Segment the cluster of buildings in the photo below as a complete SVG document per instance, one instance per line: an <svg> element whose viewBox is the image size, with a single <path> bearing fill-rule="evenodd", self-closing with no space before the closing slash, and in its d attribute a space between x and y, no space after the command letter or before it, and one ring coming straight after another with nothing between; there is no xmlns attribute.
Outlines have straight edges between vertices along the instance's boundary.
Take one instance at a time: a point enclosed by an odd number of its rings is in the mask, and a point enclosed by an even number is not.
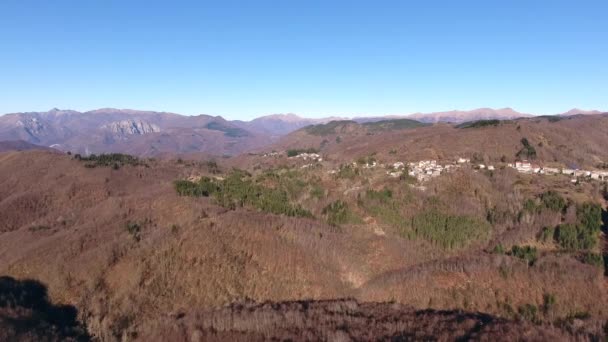
<svg viewBox="0 0 608 342"><path fill-rule="evenodd" d="M378 166L390 168L386 173L391 177L400 177L407 170L408 175L415 178L419 182L424 182L451 170L466 166L479 170L487 170L491 171L495 170L494 165L477 164L473 165L470 159L466 158L457 158L454 162L448 163L442 165L435 160L423 160L415 162L406 163L402 162L396 162L391 165L378 164L373 160L367 161L362 165L358 165L357 162L353 162L353 167L360 167L370 169ZM572 176L572 182L576 182L581 178L588 178L593 180L608 181L608 171L592 171L566 168L546 167L524 160L506 164L509 167L516 169L518 172L526 174L560 174ZM291 158L299 158L310 163L301 166L301 168L307 168L315 166L315 162L322 162L323 158L318 153L301 153ZM264 157L275 157L281 155L277 152L265 153ZM338 170L331 170L327 173L334 174Z"/></svg>
<svg viewBox="0 0 608 342"><path fill-rule="evenodd" d="M393 170L386 173L392 177L399 177L407 165L408 175L417 179L417 181L422 182L429 180L431 178L436 177L446 172L465 166L472 167L475 169L492 171L496 168L492 165L488 165L482 164L472 165L469 158L462 158L458 157L453 163L440 164L435 160L424 160L416 162L411 162L407 164L402 162L397 162L392 165Z"/></svg>
<svg viewBox="0 0 608 342"><path fill-rule="evenodd" d="M316 153L310 153L304 152L288 158L299 158L306 161L320 162L323 161L322 156ZM279 152L274 151L262 154L262 157L275 157L275 158L284 156L284 154L280 152Z"/></svg>
<svg viewBox="0 0 608 342"><path fill-rule="evenodd" d="M308 163L310 164L305 164L300 167L302 169L304 169L316 167L320 166L320 164L314 163Z"/></svg>
<svg viewBox="0 0 608 342"><path fill-rule="evenodd" d="M531 163L525 160L523 161L519 161L515 163L510 163L506 166L514 168L520 173L533 174L562 174L572 176L572 182L576 182L578 178L589 178L595 180L608 181L608 171L592 171L575 169L565 168L543 167L537 164Z"/></svg>
<svg viewBox="0 0 608 342"><path fill-rule="evenodd" d="M484 164L478 164L474 166L474 168L482 170L486 169L490 171L494 171L495 169L496 168L492 165L487 165L487 166Z"/></svg>
<svg viewBox="0 0 608 342"><path fill-rule="evenodd" d="M318 162L322 162L323 160L322 158L319 154L315 153L302 153L290 158L300 158L306 161L311 160L309 161Z"/></svg>
<svg viewBox="0 0 608 342"><path fill-rule="evenodd" d="M461 167L461 165L470 163L470 159L458 158L455 163L448 163L444 165L439 164L436 160L424 160L416 162L411 162L407 164L407 171L409 176L416 178L418 182L423 182L440 175L451 170ZM403 172L405 170L406 164L402 162L397 162L392 165L392 170L388 171L387 174L392 177L399 177Z"/></svg>
<svg viewBox="0 0 608 342"><path fill-rule="evenodd" d="M400 177L407 164L408 175L416 178L418 182L423 182L449 171L460 167L466 165L478 170L486 170L491 171L495 170L494 165L477 164L472 165L469 158L459 158L453 163L449 163L442 165L435 160L423 160L406 164L402 162L397 162L392 165L392 169L386 173L392 177ZM575 183L581 178L585 178L602 181L608 181L608 171L601 171L595 170L593 171L567 168L545 167L525 160L507 164L507 166L516 169L519 173L534 174L560 174L572 176L572 182Z"/></svg>
<svg viewBox="0 0 608 342"><path fill-rule="evenodd" d="M378 165L376 161L369 161L362 165L363 168L367 168L367 169L371 168L375 168ZM358 164L356 162L352 164L355 166Z"/></svg>
<svg viewBox="0 0 608 342"><path fill-rule="evenodd" d="M397 162L392 165L392 170L387 171L387 175L388 175L395 178L400 177L403 173L405 166L406 165L402 162Z"/></svg>
<svg viewBox="0 0 608 342"><path fill-rule="evenodd" d="M277 157L281 156L281 154L275 151L272 152L263 154L262 156L265 157Z"/></svg>
<svg viewBox="0 0 608 342"><path fill-rule="evenodd" d="M448 164L444 165L438 164L436 160L424 160L416 162L409 162L408 175L416 178L419 182L423 182L431 178L439 176L442 173L456 166L456 164Z"/></svg>

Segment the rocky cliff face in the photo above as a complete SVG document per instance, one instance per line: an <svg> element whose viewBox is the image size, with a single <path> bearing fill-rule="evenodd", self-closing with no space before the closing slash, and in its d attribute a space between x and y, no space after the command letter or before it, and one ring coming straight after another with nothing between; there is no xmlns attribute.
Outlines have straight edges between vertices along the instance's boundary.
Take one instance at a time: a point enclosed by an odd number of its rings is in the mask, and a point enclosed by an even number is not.
<svg viewBox="0 0 608 342"><path fill-rule="evenodd" d="M150 133L160 132L160 127L154 124L139 120L127 119L129 120L123 120L110 123L102 126L102 129L105 129L117 135L142 135Z"/></svg>
<svg viewBox="0 0 608 342"><path fill-rule="evenodd" d="M45 127L43 123L37 118L33 117L34 118L25 118L16 122L16 126L21 127L22 127L28 132L33 135L41 134L44 131Z"/></svg>

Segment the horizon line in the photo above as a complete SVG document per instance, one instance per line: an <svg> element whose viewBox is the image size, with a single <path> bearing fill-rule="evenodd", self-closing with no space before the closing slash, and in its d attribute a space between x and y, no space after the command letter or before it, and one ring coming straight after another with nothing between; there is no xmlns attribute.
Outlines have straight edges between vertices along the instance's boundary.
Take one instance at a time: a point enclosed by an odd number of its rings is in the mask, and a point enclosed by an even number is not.
<svg viewBox="0 0 608 342"><path fill-rule="evenodd" d="M87 110L65 109L60 109L57 106L45 111L30 111L12 112L0 114L0 116L33 113L47 113L55 111L70 111L83 114L105 110L114 110L124 112L130 111L143 113L148 112L186 116L200 116L202 115L214 117L219 117L225 120L234 121L252 121L260 118L274 116L283 116L292 115L302 119L350 119L373 118L396 117L402 117L404 118L417 115L429 115L441 113L460 112L470 112L480 110L489 110L496 111L509 110L522 115L522 117L529 116L533 116L562 115L574 111L580 111L579 115L591 112L598 112L597 114L607 113L607 111L596 109L583 109L575 107L565 111L551 114L540 114L520 112L512 107L492 108L494 107L479 107L472 109L454 109L425 112L418 111L405 114L358 114L350 116L343 116L338 114L322 116L306 116L290 111L279 113L266 114L247 119L233 119L226 115L217 115L205 113L189 114L184 114L173 111L159 110L151 110L127 108L105 107L101 107Z"/></svg>

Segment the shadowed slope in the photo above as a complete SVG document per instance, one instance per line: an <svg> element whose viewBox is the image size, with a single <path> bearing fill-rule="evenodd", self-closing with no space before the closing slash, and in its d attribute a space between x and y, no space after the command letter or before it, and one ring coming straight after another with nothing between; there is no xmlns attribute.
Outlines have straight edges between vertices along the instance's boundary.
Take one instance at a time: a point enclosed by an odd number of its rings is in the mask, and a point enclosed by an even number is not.
<svg viewBox="0 0 608 342"><path fill-rule="evenodd" d="M440 311L428 310L418 311L399 304L383 303L360 303L348 300L282 302L278 303L239 303L217 310L175 314L158 321L143 325L140 337L141 341L156 340L190 341L195 339L209 341L256 341L279 340L305 341L322 340L336 341L419 340L453 341L458 340L493 341L501 340L554 341L568 341L576 338L583 341L596 337L593 333L574 335L558 328L547 326L536 326L529 323L510 321L483 314L458 311Z"/></svg>
<svg viewBox="0 0 608 342"><path fill-rule="evenodd" d="M87 341L89 337L86 331L76 319L77 311L74 306L66 305L56 305L49 302L46 287L40 282L33 280L19 280L9 277L0 277L0 340L7 341Z"/></svg>

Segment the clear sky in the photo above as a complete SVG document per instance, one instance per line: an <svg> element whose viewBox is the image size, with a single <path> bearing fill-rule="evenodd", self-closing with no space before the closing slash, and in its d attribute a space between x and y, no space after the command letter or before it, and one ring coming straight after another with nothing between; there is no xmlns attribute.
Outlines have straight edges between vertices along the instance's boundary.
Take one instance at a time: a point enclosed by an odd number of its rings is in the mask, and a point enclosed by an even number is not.
<svg viewBox="0 0 608 342"><path fill-rule="evenodd" d="M562 112L574 107L608 110L608 1L562 0L405 1L353 0L212 1L44 0L0 0L0 113L45 110L55 107L80 110L110 107L171 111L186 114L211 114L233 119L247 119L266 114L291 112L310 117L400 114L486 107L512 107L519 111L540 114Z"/></svg>

